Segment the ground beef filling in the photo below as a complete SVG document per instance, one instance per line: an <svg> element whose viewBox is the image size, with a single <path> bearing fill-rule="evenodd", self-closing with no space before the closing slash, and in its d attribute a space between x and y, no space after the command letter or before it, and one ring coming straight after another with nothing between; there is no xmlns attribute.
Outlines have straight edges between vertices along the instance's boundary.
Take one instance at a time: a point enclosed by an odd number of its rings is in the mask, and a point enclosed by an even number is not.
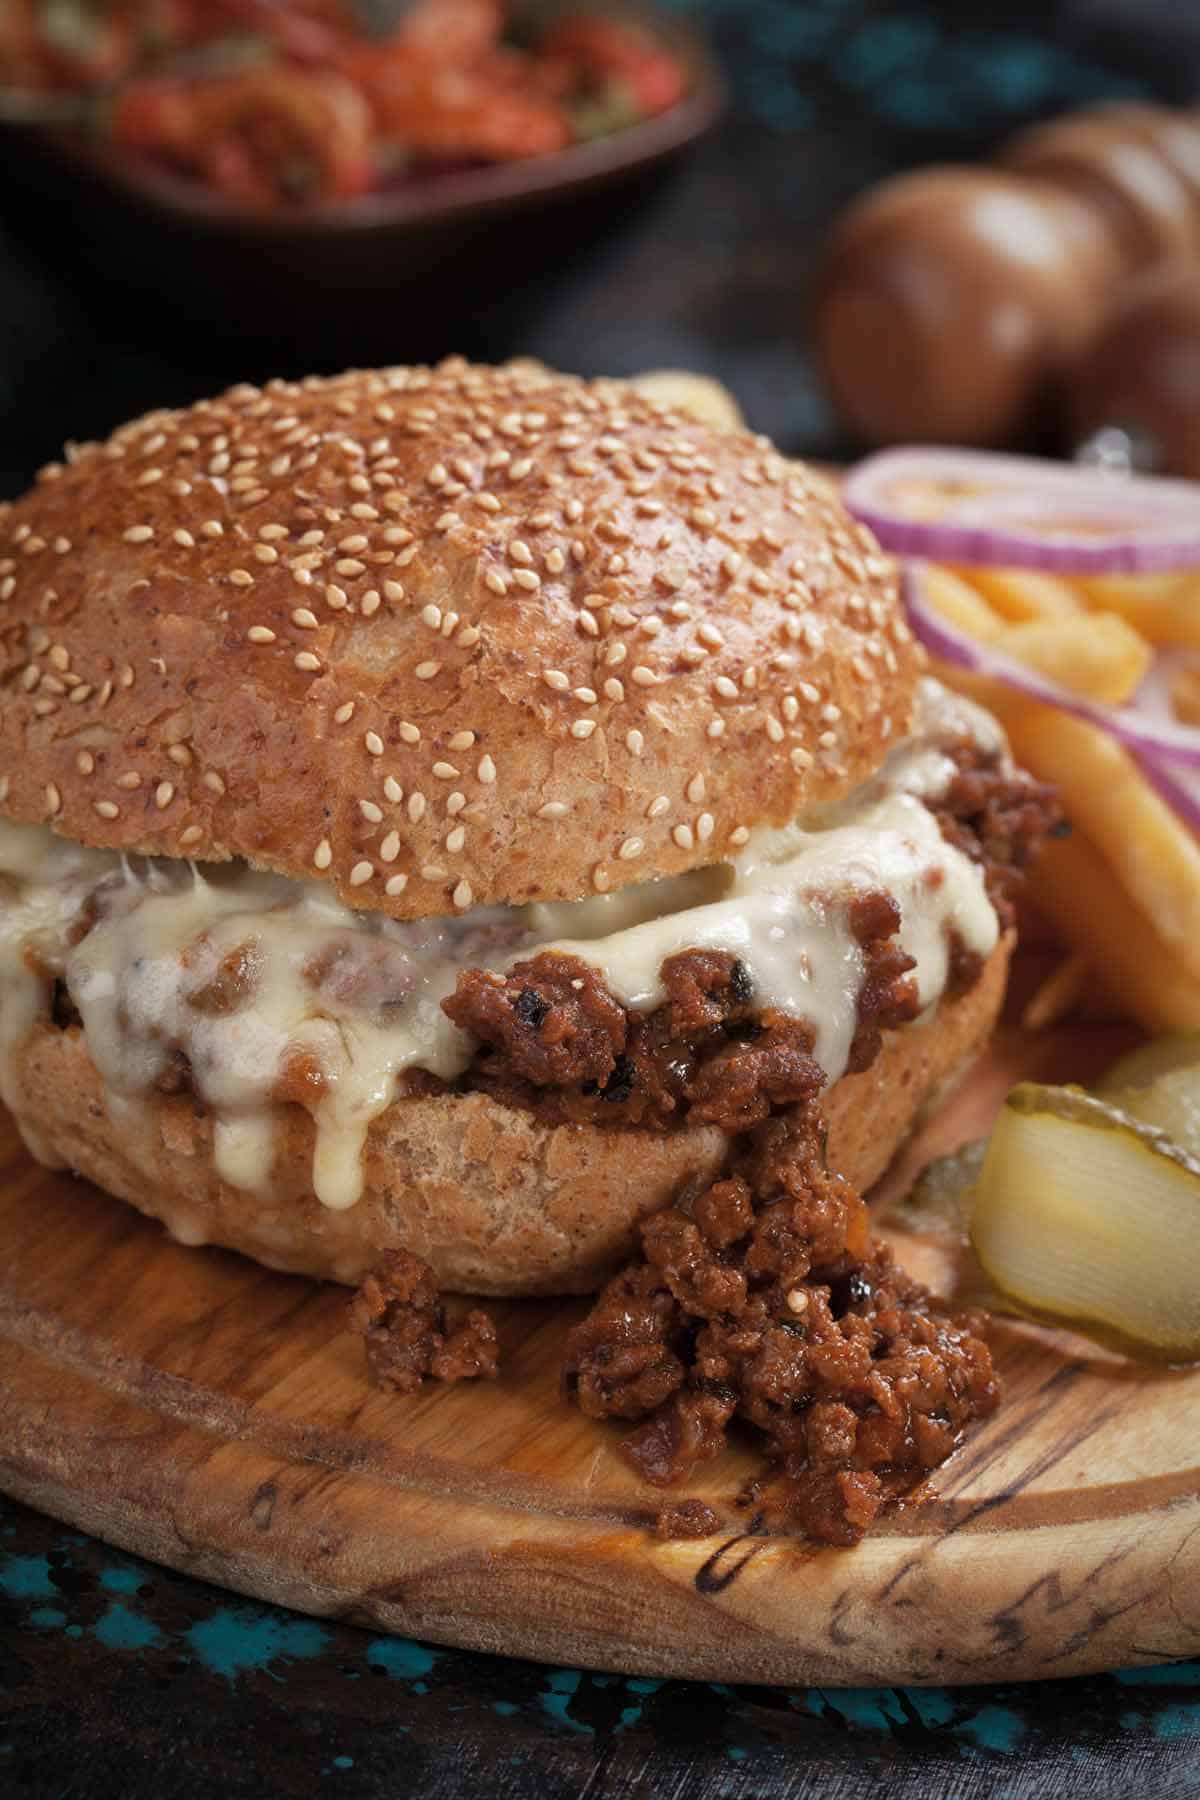
<svg viewBox="0 0 1200 1800"><path fill-rule="evenodd" d="M735 1146L728 1174L698 1197L655 1214L642 1225L642 1256L611 1281L567 1342L563 1371L567 1392L588 1416L638 1421L620 1446L627 1460L650 1484L668 1486L720 1451L735 1417L757 1428L780 1475L778 1498L792 1524L820 1541L846 1546L857 1543L884 1503L946 1459L969 1422L993 1410L999 1394L979 1319L948 1313L870 1237L866 1205L844 1180L824 1167L821 1109L810 1100L757 1126Z"/></svg>
<svg viewBox="0 0 1200 1800"><path fill-rule="evenodd" d="M625 1009L615 1001L594 969L577 957L546 951L501 973L469 968L460 976L455 993L442 1004L450 1019L483 1045L471 1070L470 1085L505 1103L531 1107L547 1120L664 1126L690 1120L718 1125L732 1133L748 1130L782 1107L812 1098L824 1078L811 1059L813 1036L808 1024L774 1008L758 1008L747 966L728 952L690 949L665 961L660 972L666 1001L648 1015ZM894 941L901 922L897 903L885 894L867 894L851 903L850 926L863 950L865 967L849 1070L866 1069L878 1054L882 1032L912 1020L920 1009L911 958Z"/></svg>
<svg viewBox="0 0 1200 1800"><path fill-rule="evenodd" d="M544 952L502 974L479 969L465 970L444 1008L452 1020L478 1040L481 1047L460 1085L534 1111L545 1121L670 1127L690 1118L740 1132L807 1094L802 1063L812 1046L807 1026L789 1016L757 1006L747 966L724 952L686 951L663 965L664 1004L648 1015L625 1010L608 991L595 970L579 959ZM1052 790L1020 772L1005 771L972 745L951 746L959 772L933 809L946 839L980 865L1003 928L1013 921L1013 898L1025 869L1061 818ZM914 1019L919 1008L909 960L896 940L901 920L893 898L881 893L862 896L852 906L850 924L864 953L865 971L847 1072L865 1070L878 1054L882 1033ZM952 938L947 997L960 997L978 981L984 960Z"/></svg>
<svg viewBox="0 0 1200 1800"><path fill-rule="evenodd" d="M364 1338L369 1371L376 1385L404 1394L417 1393L426 1377L451 1383L480 1377L493 1378L497 1374L499 1353L494 1322L485 1311L473 1308L455 1328L449 1328L434 1274L422 1260L404 1250L391 1251L367 1277L349 1305L350 1327Z"/></svg>

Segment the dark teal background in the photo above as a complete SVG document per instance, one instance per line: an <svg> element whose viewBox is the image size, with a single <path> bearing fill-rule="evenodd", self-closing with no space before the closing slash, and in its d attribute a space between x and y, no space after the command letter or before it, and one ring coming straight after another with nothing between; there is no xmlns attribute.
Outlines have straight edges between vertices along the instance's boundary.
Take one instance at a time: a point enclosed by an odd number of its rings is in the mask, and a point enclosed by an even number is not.
<svg viewBox="0 0 1200 1800"><path fill-rule="evenodd" d="M0 1794L38 1796L253 1800L330 1795L330 1800L442 1800L469 1795L495 1800L729 1800L867 1800L1075 1800L1191 1800L1200 1790L1200 1663L1037 1685L963 1689L779 1689L626 1679L443 1650L253 1604L119 1554L0 1501Z"/></svg>

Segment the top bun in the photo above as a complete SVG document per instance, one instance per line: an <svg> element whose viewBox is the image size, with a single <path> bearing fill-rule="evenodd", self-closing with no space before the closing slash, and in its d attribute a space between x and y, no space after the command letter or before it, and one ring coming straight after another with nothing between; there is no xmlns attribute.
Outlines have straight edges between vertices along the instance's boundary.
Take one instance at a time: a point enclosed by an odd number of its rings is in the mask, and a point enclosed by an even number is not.
<svg viewBox="0 0 1200 1800"><path fill-rule="evenodd" d="M482 903L574 898L718 860L759 824L778 825L860 783L908 725L919 654L901 614L893 571L868 532L847 517L825 480L747 432L720 432L620 381L581 382L525 362L485 369L455 361L240 388L182 411L152 413L42 471L35 489L0 514L0 811L93 846L208 861L241 856L257 866L329 883L353 908L419 918Z"/></svg>

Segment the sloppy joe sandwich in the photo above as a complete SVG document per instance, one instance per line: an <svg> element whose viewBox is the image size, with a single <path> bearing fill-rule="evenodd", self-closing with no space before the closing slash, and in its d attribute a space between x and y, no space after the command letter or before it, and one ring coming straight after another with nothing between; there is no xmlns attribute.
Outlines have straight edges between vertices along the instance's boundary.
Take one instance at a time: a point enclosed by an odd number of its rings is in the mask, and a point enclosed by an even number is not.
<svg viewBox="0 0 1200 1800"><path fill-rule="evenodd" d="M36 1156L81 1172L194 1244L225 1244L281 1268L356 1284L384 1253L404 1246L455 1291L518 1295L592 1290L632 1247L640 1220L719 1177L735 1138L821 1088L828 1165L861 1187L879 1174L918 1114L985 1042L1000 1002L1012 932L1008 886L1046 827L1046 794L1014 769L995 721L928 678L902 611L893 566L820 477L743 430L719 431L619 381L581 382L524 363L491 370L454 362L252 388L138 420L54 466L0 518L0 1090Z"/></svg>

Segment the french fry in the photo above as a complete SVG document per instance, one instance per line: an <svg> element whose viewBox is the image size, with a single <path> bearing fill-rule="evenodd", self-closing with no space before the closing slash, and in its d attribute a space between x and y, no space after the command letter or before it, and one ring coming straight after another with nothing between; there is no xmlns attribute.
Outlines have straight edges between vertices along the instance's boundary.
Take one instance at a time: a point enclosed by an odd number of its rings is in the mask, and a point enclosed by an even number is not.
<svg viewBox="0 0 1200 1800"><path fill-rule="evenodd" d="M1066 581L1037 571L994 567L956 567L952 571L980 592L1001 617L1011 622L1079 617L1085 610L1082 599Z"/></svg>
<svg viewBox="0 0 1200 1800"><path fill-rule="evenodd" d="M1200 646L1200 570L1188 570L1162 575L1078 578L1071 583L1090 608L1118 613L1153 643Z"/></svg>
<svg viewBox="0 0 1200 1800"><path fill-rule="evenodd" d="M1044 618L1007 626L998 640L998 647L1075 693L1109 705L1120 704L1130 697L1144 678L1153 659L1153 646L1124 619L1115 613L1077 614L1069 618Z"/></svg>
<svg viewBox="0 0 1200 1800"><path fill-rule="evenodd" d="M1016 759L1038 777L1057 786L1066 815L1095 845L1149 928L1149 920L1179 968L1200 985L1200 843L1152 787L1124 748L1106 732L1047 707L1013 701L1006 695L995 708L1005 724Z"/></svg>
<svg viewBox="0 0 1200 1800"><path fill-rule="evenodd" d="M1088 957L1126 1011L1152 1034L1200 1030L1200 982L1190 969L1184 968L1147 917L1127 894L1098 850L1077 831L1069 838L1052 842L1035 864L1030 883L1032 900L1058 927L1065 940Z"/></svg>
<svg viewBox="0 0 1200 1800"><path fill-rule="evenodd" d="M1045 1030L1057 1024L1078 1006L1093 978L1091 960L1085 951L1073 951L1061 961L1040 984L1024 1008L1021 1021L1023 1028L1029 1031Z"/></svg>
<svg viewBox="0 0 1200 1800"><path fill-rule="evenodd" d="M930 564L925 571L925 588L929 598L938 611L955 627L981 642L988 643L998 640L1004 629L1004 623L993 611L977 588L954 571L940 565Z"/></svg>
<svg viewBox="0 0 1200 1800"><path fill-rule="evenodd" d="M737 401L729 390L712 377L681 370L663 369L647 371L632 378L632 384L649 398L675 407L719 430L736 430L744 427L744 420Z"/></svg>

